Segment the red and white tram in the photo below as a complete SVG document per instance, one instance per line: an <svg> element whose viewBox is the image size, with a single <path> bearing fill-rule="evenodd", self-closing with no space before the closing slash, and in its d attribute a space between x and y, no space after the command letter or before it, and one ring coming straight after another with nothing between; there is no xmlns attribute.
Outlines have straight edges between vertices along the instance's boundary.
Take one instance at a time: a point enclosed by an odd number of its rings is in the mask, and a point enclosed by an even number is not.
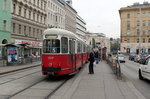
<svg viewBox="0 0 150 99"><path fill-rule="evenodd" d="M51 74L55 76L63 75L68 74L74 73L75 72L79 70L83 65L87 61L88 61L89 54L90 48L88 45L86 45L84 41L76 35L74 33L61 29L51 28L53 29L46 29L43 34L43 45L42 62L42 71L43 75Z"/></svg>

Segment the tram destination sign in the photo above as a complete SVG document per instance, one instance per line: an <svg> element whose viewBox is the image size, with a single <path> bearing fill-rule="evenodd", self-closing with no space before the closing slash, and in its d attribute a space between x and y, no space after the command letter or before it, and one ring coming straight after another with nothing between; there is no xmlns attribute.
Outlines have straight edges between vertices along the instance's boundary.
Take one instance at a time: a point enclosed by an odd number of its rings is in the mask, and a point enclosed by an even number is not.
<svg viewBox="0 0 150 99"><path fill-rule="evenodd" d="M55 39L59 36L55 35L45 35L45 38L51 39Z"/></svg>

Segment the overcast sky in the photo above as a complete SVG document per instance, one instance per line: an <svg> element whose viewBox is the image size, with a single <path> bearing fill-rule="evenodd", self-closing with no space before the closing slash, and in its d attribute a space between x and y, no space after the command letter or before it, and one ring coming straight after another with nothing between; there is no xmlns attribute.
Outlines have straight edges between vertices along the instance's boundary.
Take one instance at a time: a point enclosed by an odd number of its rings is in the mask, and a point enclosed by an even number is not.
<svg viewBox="0 0 150 99"><path fill-rule="evenodd" d="M118 10L122 7L127 7L129 5L133 5L133 3L138 2L142 4L144 1L144 0L72 0L73 4L73 8L78 12L79 16L80 16L84 19L87 24L87 30L91 32L103 33L106 34L107 37L120 38L120 18ZM149 1L150 4L150 0L146 0L145 1Z"/></svg>

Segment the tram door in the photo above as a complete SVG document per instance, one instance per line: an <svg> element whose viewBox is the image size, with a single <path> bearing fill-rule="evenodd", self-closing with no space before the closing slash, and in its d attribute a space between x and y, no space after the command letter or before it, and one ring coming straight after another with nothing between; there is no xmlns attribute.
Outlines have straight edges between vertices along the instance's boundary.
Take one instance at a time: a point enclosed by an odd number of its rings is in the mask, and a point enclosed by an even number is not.
<svg viewBox="0 0 150 99"><path fill-rule="evenodd" d="M75 62L75 40L74 39L70 39L69 42L69 48L70 58L72 66L72 70L73 72L77 70L76 69L75 65L76 67Z"/></svg>

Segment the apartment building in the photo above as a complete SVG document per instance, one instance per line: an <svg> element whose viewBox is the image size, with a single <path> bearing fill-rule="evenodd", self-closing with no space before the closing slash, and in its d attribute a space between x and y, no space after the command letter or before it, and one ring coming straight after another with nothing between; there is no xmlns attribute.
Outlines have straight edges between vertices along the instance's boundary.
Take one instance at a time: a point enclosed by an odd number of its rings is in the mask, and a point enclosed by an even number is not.
<svg viewBox="0 0 150 99"><path fill-rule="evenodd" d="M47 27L50 28L54 28L52 27L58 28L65 29L65 1L63 0L47 0L47 10L46 8L47 14Z"/></svg>
<svg viewBox="0 0 150 99"><path fill-rule="evenodd" d="M26 41L37 43L37 44L41 42L42 38L42 35L43 31L46 27L46 4L47 4L46 0L12 0L11 17L12 15L12 32L11 30L12 43L13 43L17 44L21 42ZM34 46L33 44L32 46Z"/></svg>
<svg viewBox="0 0 150 99"><path fill-rule="evenodd" d="M2 56L3 52L2 50L4 45L10 43L11 41L10 42L11 36L10 34L11 30L11 21L10 8L11 4L10 0L2 0L0 4L0 59L1 59L3 55Z"/></svg>
<svg viewBox="0 0 150 99"><path fill-rule="evenodd" d="M136 3L133 4L133 5L125 7L120 8L119 12L120 16L121 24L121 50L122 52L131 53L135 53L140 54L138 53L146 52L150 53L150 3L146 2L142 3L144 4Z"/></svg>
<svg viewBox="0 0 150 99"><path fill-rule="evenodd" d="M76 20L77 12L72 6L72 0L68 0L66 1L65 10L66 13L65 18L65 29L74 33L76 33Z"/></svg>
<svg viewBox="0 0 150 99"><path fill-rule="evenodd" d="M28 58L26 60L21 60L19 61L24 61L23 63L27 62L28 59L32 55L40 57L41 53L42 43L42 34L44 30L45 28L46 30L46 19L47 15L46 12L46 8L47 0L12 0L11 5L12 5L11 12L11 43L17 45L15 44L20 44L23 48L22 50L22 48L17 51L19 52L18 57Z"/></svg>
<svg viewBox="0 0 150 99"><path fill-rule="evenodd" d="M83 39L87 38L85 37L86 29L86 23L78 14L76 17L76 34L80 36L78 37L81 37Z"/></svg>

